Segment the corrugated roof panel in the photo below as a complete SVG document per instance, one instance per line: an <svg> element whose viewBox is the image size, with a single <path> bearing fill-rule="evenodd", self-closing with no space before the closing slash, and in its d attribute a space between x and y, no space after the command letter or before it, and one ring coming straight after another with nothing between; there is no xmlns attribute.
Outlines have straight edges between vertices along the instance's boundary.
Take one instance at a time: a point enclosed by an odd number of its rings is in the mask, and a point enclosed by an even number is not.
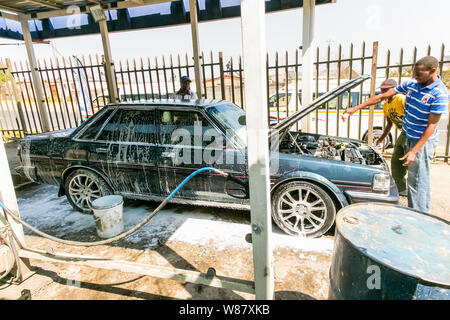
<svg viewBox="0 0 450 320"><path fill-rule="evenodd" d="M134 7L126 9L112 9L106 14L109 31L120 31L177 25L189 23L189 0L182 0L158 4ZM93 20L90 14L85 13L78 16L72 15L39 20L30 26L33 39L45 39L57 37L64 37L98 33L100 28ZM199 11L199 21L208 21L218 19L240 17L240 6L241 0L197 0ZM47 12L54 9L38 5L26 0L20 1L0 0L0 6L6 6L31 13ZM16 22L0 17L0 36L15 39L22 39L20 24ZM266 12L270 12L301 7L304 0L266 0ZM66 8L72 5L87 6L92 5L94 1L42 0ZM125 1L103 0L103 4L123 4ZM316 4L323 4L335 2L334 0L316 0Z"/></svg>

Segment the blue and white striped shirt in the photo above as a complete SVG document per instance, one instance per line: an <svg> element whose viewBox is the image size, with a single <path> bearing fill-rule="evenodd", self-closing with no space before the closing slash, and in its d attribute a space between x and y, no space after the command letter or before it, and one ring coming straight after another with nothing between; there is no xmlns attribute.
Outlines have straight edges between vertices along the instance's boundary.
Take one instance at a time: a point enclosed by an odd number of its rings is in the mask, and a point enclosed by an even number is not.
<svg viewBox="0 0 450 320"><path fill-rule="evenodd" d="M442 81L440 76L438 76L438 80L425 87L421 87L414 78L397 86L394 90L398 93L404 94L406 97L405 108L405 115L403 119L403 123L402 130L409 139L416 140L420 139L420 138L428 126L428 118L430 113L435 114L443 114L447 112L447 107L449 103L449 95L447 89ZM438 138L438 130L437 127L433 135L428 139L431 140Z"/></svg>

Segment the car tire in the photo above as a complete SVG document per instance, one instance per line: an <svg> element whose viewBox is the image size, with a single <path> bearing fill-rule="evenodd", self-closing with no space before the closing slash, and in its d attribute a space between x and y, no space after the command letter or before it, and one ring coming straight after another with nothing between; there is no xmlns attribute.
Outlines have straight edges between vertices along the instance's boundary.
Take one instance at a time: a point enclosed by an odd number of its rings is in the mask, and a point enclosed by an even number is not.
<svg viewBox="0 0 450 320"><path fill-rule="evenodd" d="M334 224L336 213L336 207L333 201L326 191L315 184L304 181L292 181L282 185L275 190L272 196L272 218L279 228L289 235L304 236L312 238L319 237L326 233Z"/></svg>
<svg viewBox="0 0 450 320"><path fill-rule="evenodd" d="M89 170L83 169L78 169L69 174L65 181L64 185L66 196L70 204L78 211L85 213L92 213L91 203L96 199L108 195L113 194L113 190L109 186L104 179L97 174Z"/></svg>
<svg viewBox="0 0 450 320"><path fill-rule="evenodd" d="M391 133L389 133L385 138L384 140L385 148L392 148L393 146L392 141L393 141ZM373 140L374 140L381 136L383 132L383 128L379 127L374 127L373 132ZM364 141L369 145L370 145L368 142L368 131L366 131L363 136L362 139Z"/></svg>

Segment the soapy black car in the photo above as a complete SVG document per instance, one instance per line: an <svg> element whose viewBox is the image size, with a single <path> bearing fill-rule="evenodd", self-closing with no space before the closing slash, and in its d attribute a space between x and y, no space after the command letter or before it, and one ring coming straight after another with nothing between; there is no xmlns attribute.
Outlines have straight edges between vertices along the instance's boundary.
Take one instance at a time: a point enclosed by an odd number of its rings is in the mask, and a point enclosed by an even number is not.
<svg viewBox="0 0 450 320"><path fill-rule="evenodd" d="M91 202L104 195L120 194L126 198L162 201L189 174L202 167L213 167L229 173L238 180L231 180L213 173L203 173L190 180L170 201L178 203L249 210L248 188L244 185L248 182L245 112L229 101L200 100L194 101L156 100L154 101L108 105L77 128L28 136L18 145L22 166L17 169L30 179L41 183L58 185L60 197L65 194L73 207L82 212L91 212ZM363 141L291 131L292 126L304 116L340 94L358 85L370 77L361 76L329 92L281 123L271 128L269 138L270 142L272 217L276 224L288 234L315 237L324 234L334 223L336 213L339 209L352 203L371 201L393 203L398 202L398 193L385 161L379 153Z"/></svg>

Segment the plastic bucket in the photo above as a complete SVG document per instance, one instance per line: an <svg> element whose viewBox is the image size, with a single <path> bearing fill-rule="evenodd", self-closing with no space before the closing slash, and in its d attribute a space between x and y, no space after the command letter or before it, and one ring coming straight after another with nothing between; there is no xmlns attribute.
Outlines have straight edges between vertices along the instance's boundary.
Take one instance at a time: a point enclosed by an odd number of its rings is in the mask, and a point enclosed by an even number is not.
<svg viewBox="0 0 450 320"><path fill-rule="evenodd" d="M95 200L92 203L93 214L98 236L102 238L110 238L115 236L123 232L123 200L122 196L118 195L108 195Z"/></svg>

